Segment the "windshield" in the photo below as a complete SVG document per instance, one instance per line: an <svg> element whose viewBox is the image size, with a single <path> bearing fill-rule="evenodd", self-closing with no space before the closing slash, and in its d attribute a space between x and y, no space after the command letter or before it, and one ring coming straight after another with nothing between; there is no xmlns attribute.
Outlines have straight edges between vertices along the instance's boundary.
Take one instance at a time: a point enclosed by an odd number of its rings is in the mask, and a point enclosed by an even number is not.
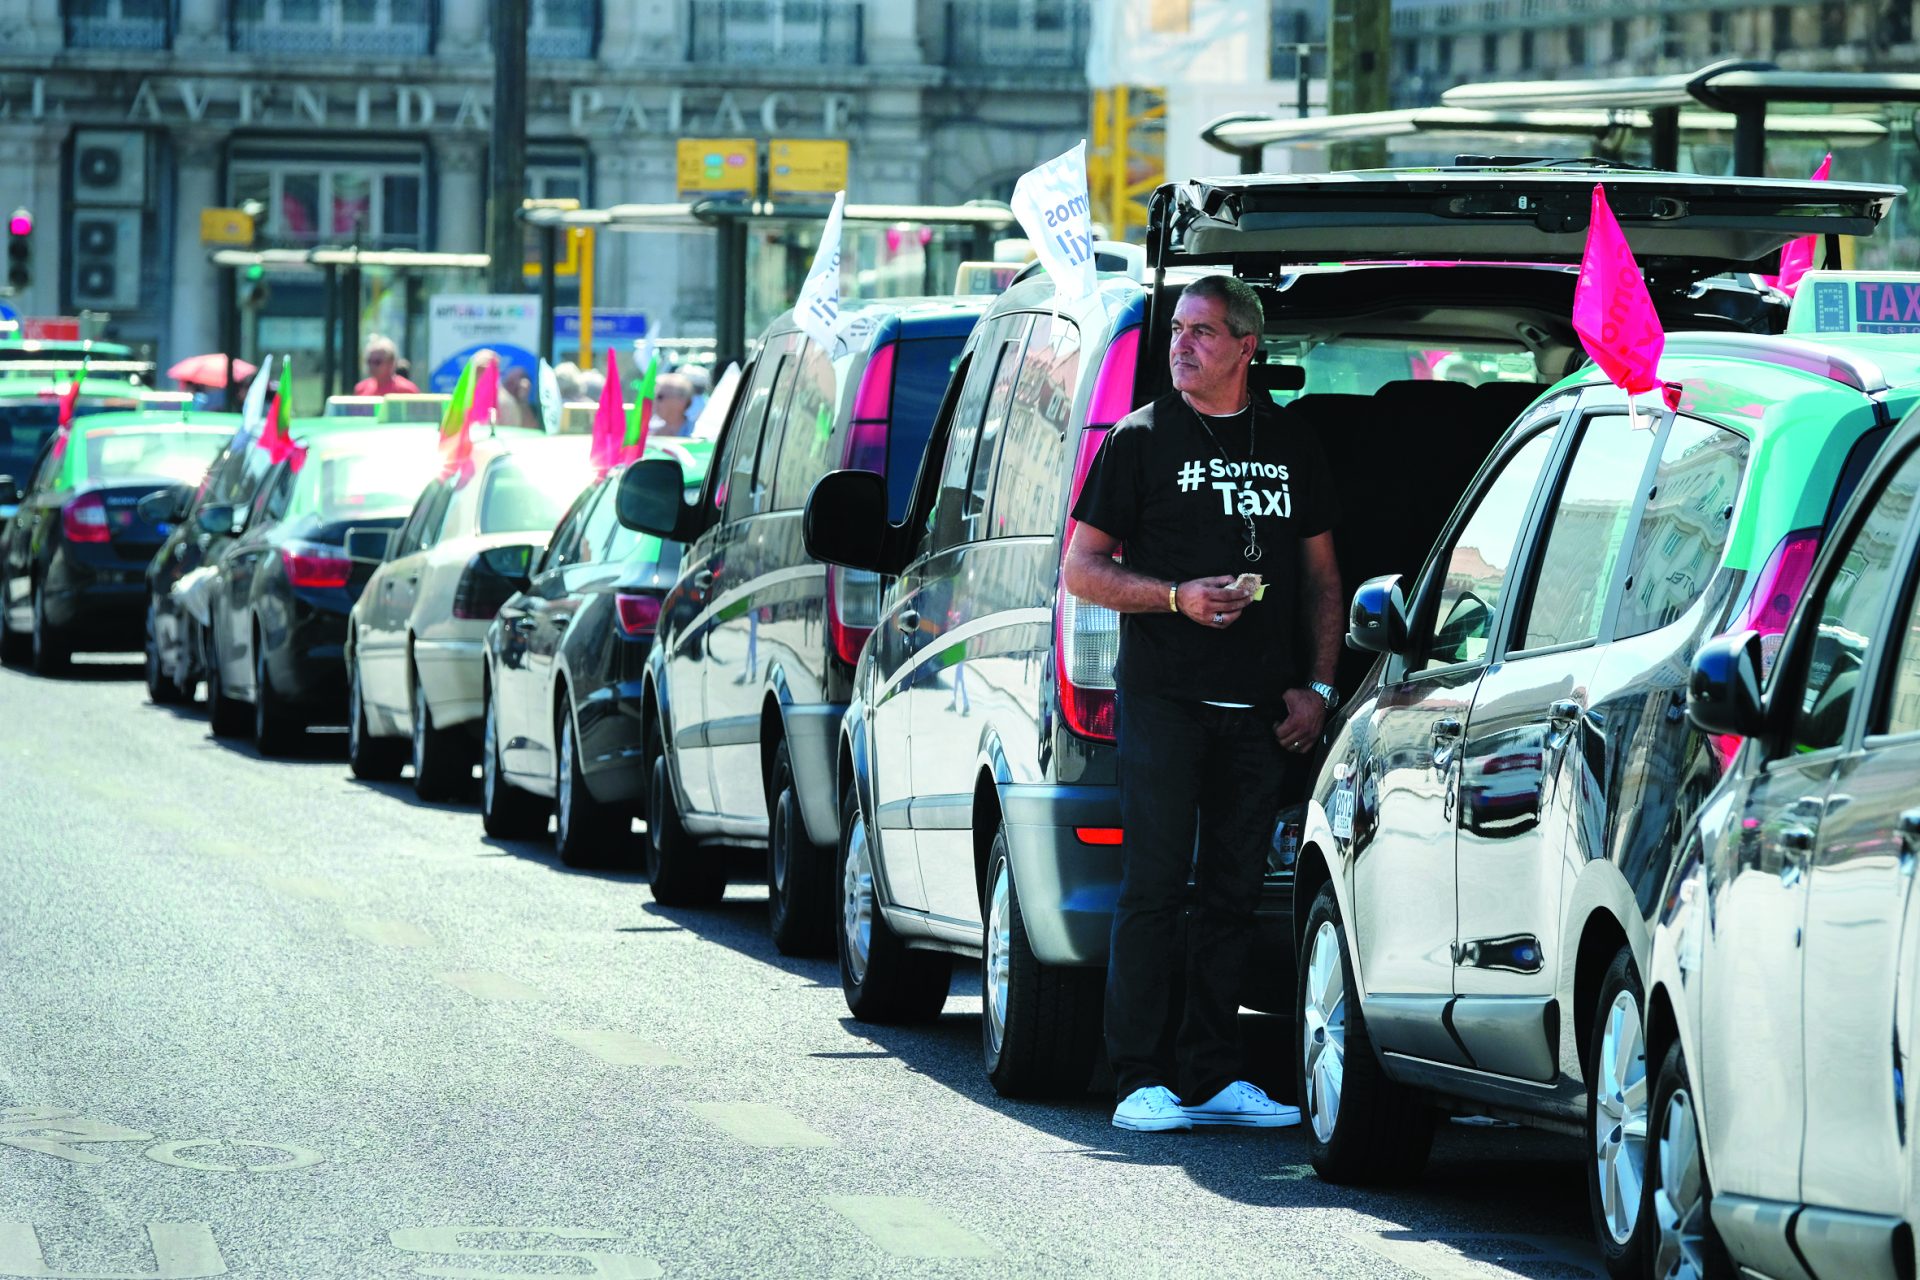
<svg viewBox="0 0 1920 1280"><path fill-rule="evenodd" d="M580 452L570 450L560 455L533 451L501 457L488 470L481 499L479 526L482 534L551 530L593 476Z"/></svg>
<svg viewBox="0 0 1920 1280"><path fill-rule="evenodd" d="M391 434L382 432L312 451L300 471L289 503L288 518L314 514L326 523L369 517L406 514L441 465L435 436L425 433Z"/></svg>
<svg viewBox="0 0 1920 1280"><path fill-rule="evenodd" d="M100 428L85 432L77 464L85 469L73 479L89 482L109 481L125 477L161 477L183 483L197 483L231 436L229 430L172 426Z"/></svg>
<svg viewBox="0 0 1920 1280"><path fill-rule="evenodd" d="M1533 352L1517 346L1511 349L1369 339L1323 343L1309 347L1305 342L1268 338L1264 344L1272 363L1305 366L1305 386L1300 392L1275 392L1274 401L1283 404L1300 395L1331 393L1371 395L1392 381L1443 381L1477 385L1492 382L1539 383L1542 379Z"/></svg>

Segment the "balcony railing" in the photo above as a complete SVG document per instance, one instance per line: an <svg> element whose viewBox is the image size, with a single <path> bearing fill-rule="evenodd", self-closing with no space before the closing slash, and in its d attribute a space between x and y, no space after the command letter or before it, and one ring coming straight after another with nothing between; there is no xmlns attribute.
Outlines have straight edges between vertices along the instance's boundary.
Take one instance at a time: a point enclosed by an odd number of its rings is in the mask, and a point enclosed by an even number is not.
<svg viewBox="0 0 1920 1280"><path fill-rule="evenodd" d="M590 59L595 55L601 8L599 0L531 0L528 52L530 58L543 60Z"/></svg>
<svg viewBox="0 0 1920 1280"><path fill-rule="evenodd" d="M63 9L66 45L70 48L121 50L165 49L170 43L170 5L167 0L68 0Z"/></svg>
<svg viewBox="0 0 1920 1280"><path fill-rule="evenodd" d="M1016 70L1058 69L1075 71L1086 64L1091 10L1086 0L948 0L945 23L945 62L950 68L972 70L1001 69Z"/></svg>
<svg viewBox="0 0 1920 1280"><path fill-rule="evenodd" d="M696 64L748 66L753 65L858 65L864 61L864 4L859 0L689 0L688 60Z"/></svg>
<svg viewBox="0 0 1920 1280"><path fill-rule="evenodd" d="M234 0L231 12L232 48L244 52L303 56L341 54L381 57L419 57L433 51L435 0Z"/></svg>

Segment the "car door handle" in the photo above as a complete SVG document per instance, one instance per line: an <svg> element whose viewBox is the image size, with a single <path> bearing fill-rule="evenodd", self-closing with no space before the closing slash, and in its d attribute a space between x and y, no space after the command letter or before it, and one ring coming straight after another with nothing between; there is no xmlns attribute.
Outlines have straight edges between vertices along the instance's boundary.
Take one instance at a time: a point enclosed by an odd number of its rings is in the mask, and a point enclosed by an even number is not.
<svg viewBox="0 0 1920 1280"><path fill-rule="evenodd" d="M695 589L703 592L710 589L714 580L714 573L710 570L701 570L693 575L691 581Z"/></svg>
<svg viewBox="0 0 1920 1280"><path fill-rule="evenodd" d="M1791 853L1802 855L1808 854L1813 850L1816 838L1814 830L1805 826L1794 824L1781 829L1778 836L1779 843L1783 849Z"/></svg>
<svg viewBox="0 0 1920 1280"><path fill-rule="evenodd" d="M1451 717L1444 717L1433 721L1431 728L1432 736L1437 739L1457 739L1463 734L1463 725L1459 719Z"/></svg>
<svg viewBox="0 0 1920 1280"><path fill-rule="evenodd" d="M1550 720L1556 722L1570 722L1580 719L1585 713L1585 707L1576 699L1562 699L1551 703L1548 712Z"/></svg>
<svg viewBox="0 0 1920 1280"><path fill-rule="evenodd" d="M508 628L514 632L523 634L532 631L535 626L535 620L528 616L522 616L514 619L508 624Z"/></svg>
<svg viewBox="0 0 1920 1280"><path fill-rule="evenodd" d="M896 617L895 626L901 633L910 635L919 631L921 623L921 617L917 611L910 609L901 611Z"/></svg>
<svg viewBox="0 0 1920 1280"><path fill-rule="evenodd" d="M564 628L571 622L571 615L561 614L553 617L552 622L555 627L560 628Z"/></svg>

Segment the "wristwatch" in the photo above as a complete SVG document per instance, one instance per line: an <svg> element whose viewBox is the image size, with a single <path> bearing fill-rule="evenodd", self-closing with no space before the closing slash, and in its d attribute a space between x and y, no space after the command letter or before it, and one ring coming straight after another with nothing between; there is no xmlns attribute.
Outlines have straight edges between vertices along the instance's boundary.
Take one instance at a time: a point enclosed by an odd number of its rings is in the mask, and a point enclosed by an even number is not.
<svg viewBox="0 0 1920 1280"><path fill-rule="evenodd" d="M1341 700L1339 692L1335 687L1329 684L1320 682L1310 682L1306 687L1323 699L1329 712L1337 709Z"/></svg>

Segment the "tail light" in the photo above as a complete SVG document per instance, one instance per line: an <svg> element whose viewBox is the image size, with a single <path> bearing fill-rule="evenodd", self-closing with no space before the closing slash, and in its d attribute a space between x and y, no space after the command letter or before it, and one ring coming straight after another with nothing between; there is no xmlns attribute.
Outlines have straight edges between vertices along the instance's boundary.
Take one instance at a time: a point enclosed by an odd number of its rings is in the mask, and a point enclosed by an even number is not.
<svg viewBox="0 0 1920 1280"><path fill-rule="evenodd" d="M884 476L887 470L887 451L897 344L888 342L873 349L855 393L853 415L843 462L844 468L869 471ZM878 619L880 579L870 571L828 567L826 589L829 637L835 654L843 662L853 665Z"/></svg>
<svg viewBox="0 0 1920 1280"><path fill-rule="evenodd" d="M1771 553L1759 574L1743 614L1730 631L1754 630L1761 635L1763 680L1769 678L1781 647L1788 622L1807 585L1820 546L1821 530L1814 527L1788 533ZM1730 766L1743 741L1738 735L1716 735L1714 740L1723 770Z"/></svg>
<svg viewBox="0 0 1920 1280"><path fill-rule="evenodd" d="M302 542L289 542L281 547L280 556L290 584L298 589L315 589L342 588L347 587L351 564L340 547Z"/></svg>
<svg viewBox="0 0 1920 1280"><path fill-rule="evenodd" d="M652 637L656 632L661 611L661 599L658 595L638 593L617 593L615 599L618 622L623 633L630 638Z"/></svg>
<svg viewBox="0 0 1920 1280"><path fill-rule="evenodd" d="M870 571L830 566L827 570L826 594L829 636L835 653L840 660L850 665L856 663L861 650L877 621L881 590L879 576Z"/></svg>
<svg viewBox="0 0 1920 1280"><path fill-rule="evenodd" d="M105 543L110 541L106 509L102 496L91 493L77 497L63 506L61 512L63 538L70 543Z"/></svg>
<svg viewBox="0 0 1920 1280"><path fill-rule="evenodd" d="M1116 688L1114 674L1119 648L1120 619L1116 611L1077 599L1066 590L1062 572L1056 598L1056 672L1066 727L1079 736L1102 741L1115 741ZM1077 502L1081 488L1109 428L1132 410L1140 331L1136 325L1118 334L1109 347L1096 378L1088 412L1088 426L1081 434L1073 472L1069 509ZM1067 518L1060 549L1063 561L1075 533L1076 521Z"/></svg>
<svg viewBox="0 0 1920 1280"><path fill-rule="evenodd" d="M1081 843L1093 846L1118 846L1123 843L1124 831L1120 828L1086 827L1074 827L1076 837Z"/></svg>
<svg viewBox="0 0 1920 1280"><path fill-rule="evenodd" d="M487 561L485 553L478 553L469 561L456 587L452 613L455 618L475 620L491 620L501 608L520 588L520 583L496 570Z"/></svg>

